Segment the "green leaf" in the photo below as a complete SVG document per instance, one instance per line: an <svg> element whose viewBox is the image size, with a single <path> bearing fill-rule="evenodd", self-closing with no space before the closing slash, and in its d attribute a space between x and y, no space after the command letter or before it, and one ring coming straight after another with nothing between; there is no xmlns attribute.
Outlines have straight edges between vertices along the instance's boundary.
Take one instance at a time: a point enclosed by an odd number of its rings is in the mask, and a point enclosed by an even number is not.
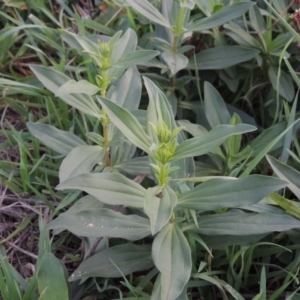
<svg viewBox="0 0 300 300"><path fill-rule="evenodd" d="M56 92L54 96L59 97L70 94L82 94L93 95L97 93L100 89L95 85L90 83L86 80L82 80L78 81L78 82L72 79L71 79L65 83L61 86L59 88Z"/></svg>
<svg viewBox="0 0 300 300"><path fill-rule="evenodd" d="M163 188L159 186L151 188L147 189L145 197L144 210L145 214L149 217L151 226L151 232L153 236L162 229L166 225L170 218L174 208L177 202L177 197L175 193L171 188L167 186Z"/></svg>
<svg viewBox="0 0 300 300"><path fill-rule="evenodd" d="M291 101L293 100L295 93L295 91L291 77L282 70L280 70L280 74L278 74L275 68L271 66L269 67L268 73L270 81L274 90L278 92L281 96L285 98L286 100ZM279 80L278 78L279 75Z"/></svg>
<svg viewBox="0 0 300 300"><path fill-rule="evenodd" d="M245 213L237 211L233 211L228 213L205 216L199 217L198 221L199 229L195 225L191 230L195 232L200 233L207 235L239 235L243 236L248 235L254 235L266 233L270 233L276 231L284 231L300 227L300 222L293 218L289 216L270 213L263 213L259 214L251 213Z"/></svg>
<svg viewBox="0 0 300 300"><path fill-rule="evenodd" d="M137 1L133 0L126 0L126 1L129 5L148 19L153 22L161 25L168 28L171 28L171 26L167 19L147 0L141 0Z"/></svg>
<svg viewBox="0 0 300 300"><path fill-rule="evenodd" d="M195 57L191 58L187 68L189 69L208 70L224 69L238 64L249 60L253 58L258 55L260 51L252 48L248 48L239 46L218 46L216 47L207 49L200 52ZM195 59L196 59L197 64L195 64Z"/></svg>
<svg viewBox="0 0 300 300"><path fill-rule="evenodd" d="M154 264L161 273L161 281L162 285L161 294L161 300L174 300L181 294L186 284L190 278L192 267L191 250L187 240L181 230L176 223L168 223L157 235L154 240L152 248L152 252Z"/></svg>
<svg viewBox="0 0 300 300"><path fill-rule="evenodd" d="M271 166L273 170L279 178L288 182L288 188L296 195L299 200L300 198L300 172L293 168L268 155L266 155L266 157Z"/></svg>
<svg viewBox="0 0 300 300"><path fill-rule="evenodd" d="M179 71L183 69L187 66L189 61L187 57L181 54L172 53L168 52L163 52L161 56L162 58L165 62L167 64L172 76L173 76Z"/></svg>
<svg viewBox="0 0 300 300"><path fill-rule="evenodd" d="M70 81L70 78L64 74L55 70L41 66L35 65L30 66L31 69L42 84L49 90L55 94L61 86L65 84L66 82ZM84 94L65 94L59 97L68 104L89 115L99 118L101 114L100 110L91 96Z"/></svg>
<svg viewBox="0 0 300 300"><path fill-rule="evenodd" d="M78 236L89 237L107 237L127 239L132 241L142 239L151 234L150 229L150 224L148 219L135 215L123 215L122 213L108 209L102 208L96 209L88 209L73 213L71 212L60 214L59 217L49 223L46 227L47 230L54 229L67 230Z"/></svg>
<svg viewBox="0 0 300 300"><path fill-rule="evenodd" d="M97 146L81 145L83 146L78 146L72 150L65 158L62 162L60 166L59 173L59 177L61 183L69 178L74 177L78 175L90 172L97 163L101 162L104 155L104 151L102 147Z"/></svg>
<svg viewBox="0 0 300 300"><path fill-rule="evenodd" d="M147 153L149 153L151 144L151 140L150 138L143 129L141 125L135 117L127 110L109 100L102 97L97 97L113 124L126 136L128 140L141 149Z"/></svg>
<svg viewBox="0 0 300 300"><path fill-rule="evenodd" d="M149 50L137 50L139 51L132 52L125 55L116 63L115 67L122 68L129 68L136 65L142 65L150 60L160 54L160 52L159 51Z"/></svg>
<svg viewBox="0 0 300 300"><path fill-rule="evenodd" d="M115 278L122 277L122 275L126 276L133 273L133 272L146 270L152 267L153 263L151 253L151 247L147 245L121 244L123 245L114 246L97 253L83 262L69 278L70 281L74 281L83 278L90 277L94 277ZM122 273L116 268L116 266L120 269Z"/></svg>
<svg viewBox="0 0 300 300"><path fill-rule="evenodd" d="M252 175L241 179L221 178L211 179L180 195L178 199L178 205L186 208L204 211L211 210L215 210L223 208L229 208L238 207L246 205L251 205L257 203L269 194L286 186L287 182L275 178L259 175Z"/></svg>
<svg viewBox="0 0 300 300"><path fill-rule="evenodd" d="M115 87L109 99L113 102L118 104L124 108L130 111L137 110L139 105L141 96L142 88L142 84L141 80L140 75L136 67L132 67L126 71L124 75L120 78L118 82L114 83Z"/></svg>
<svg viewBox="0 0 300 300"><path fill-rule="evenodd" d="M218 125L224 124L228 124L229 123L231 118L226 106L225 102L220 94L213 86L213 85L208 82L204 82L204 98L205 114L209 124L212 128Z"/></svg>
<svg viewBox="0 0 300 300"><path fill-rule="evenodd" d="M236 3L234 4L226 7L220 10L219 10L211 16L201 19L188 26L187 25L187 30L190 31L201 31L217 27L226 23L238 17L239 17L248 11L250 7L254 5L256 3L252 2L249 1L247 2Z"/></svg>
<svg viewBox="0 0 300 300"><path fill-rule="evenodd" d="M300 207L295 203L294 202L287 199L278 194L274 193L270 195L267 197L277 204L285 210L286 212L300 220Z"/></svg>
<svg viewBox="0 0 300 300"><path fill-rule="evenodd" d="M43 257L38 269L37 274L37 279L39 292L42 296L41 298L44 300L54 300L69 299L69 293L68 286L67 282L65 278L65 271L61 262L51 253L46 253Z"/></svg>
<svg viewBox="0 0 300 300"><path fill-rule="evenodd" d="M27 122L26 124L31 134L38 139L48 147L59 153L63 155L67 155L71 150L78 146L86 145L86 143L78 137L72 133L60 130L52 126L43 124L38 124Z"/></svg>
<svg viewBox="0 0 300 300"><path fill-rule="evenodd" d="M140 185L122 175L117 173L106 172L104 173L96 173L82 174L78 176L70 178L58 185L56 189L60 190L69 189L78 189L90 194L101 201L108 204L113 205L123 205L142 208L144 204L144 198L146 190Z"/></svg>
<svg viewBox="0 0 300 300"><path fill-rule="evenodd" d="M233 135L240 134L253 131L257 130L254 126L243 124L239 124L237 125L221 125L214 127L211 131L204 135L200 137L196 137L185 141L179 145L176 149L174 156L172 157L172 161L187 157L199 156L207 153L213 150L217 147L221 145L228 137Z"/></svg>

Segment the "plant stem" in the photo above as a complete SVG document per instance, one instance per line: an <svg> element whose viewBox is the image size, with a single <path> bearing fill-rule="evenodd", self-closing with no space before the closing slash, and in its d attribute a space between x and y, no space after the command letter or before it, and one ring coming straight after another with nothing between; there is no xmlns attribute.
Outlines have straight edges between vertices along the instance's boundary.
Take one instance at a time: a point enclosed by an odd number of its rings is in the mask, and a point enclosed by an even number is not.
<svg viewBox="0 0 300 300"><path fill-rule="evenodd" d="M182 33L182 27L184 16L184 11L185 11L184 7L181 7L178 16L178 20L175 28L173 33L174 35L172 46L172 51L175 55L177 53L177 49L178 41Z"/></svg>

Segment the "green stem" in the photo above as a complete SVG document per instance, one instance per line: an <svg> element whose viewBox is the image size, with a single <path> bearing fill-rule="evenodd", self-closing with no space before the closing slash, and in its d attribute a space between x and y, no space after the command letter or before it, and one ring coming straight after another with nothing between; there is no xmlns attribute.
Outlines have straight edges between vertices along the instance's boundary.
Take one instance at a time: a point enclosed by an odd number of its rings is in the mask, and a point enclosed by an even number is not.
<svg viewBox="0 0 300 300"><path fill-rule="evenodd" d="M110 149L108 146L109 141L108 138L108 128L109 120L107 116L106 112L103 108L102 110L102 113L103 117L102 121L103 131L103 142L105 149L106 147L105 154L105 166L110 166ZM103 88L101 91L101 96L104 97L105 97L106 93L106 88Z"/></svg>
<svg viewBox="0 0 300 300"><path fill-rule="evenodd" d="M172 51L175 55L177 53L177 49L178 41L180 37L182 34L182 28L184 16L185 7L181 7L178 16L178 20L175 28L173 33L174 35L172 46Z"/></svg>

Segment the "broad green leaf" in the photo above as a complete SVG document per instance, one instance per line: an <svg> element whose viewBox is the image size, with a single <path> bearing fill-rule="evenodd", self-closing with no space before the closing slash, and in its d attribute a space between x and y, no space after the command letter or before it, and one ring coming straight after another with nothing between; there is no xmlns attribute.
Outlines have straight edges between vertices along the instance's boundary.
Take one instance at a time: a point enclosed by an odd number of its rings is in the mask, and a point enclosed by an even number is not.
<svg viewBox="0 0 300 300"><path fill-rule="evenodd" d="M155 57L161 53L159 51L149 50L137 50L139 51L132 52L125 55L116 63L115 67L122 68L129 68L136 65L142 65Z"/></svg>
<svg viewBox="0 0 300 300"><path fill-rule="evenodd" d="M141 80L140 75L136 67L132 67L126 71L124 75L120 78L118 82L114 83L116 86L109 98L111 101L117 103L124 108L130 111L137 110L139 105L141 96L142 88L142 84Z"/></svg>
<svg viewBox="0 0 300 300"><path fill-rule="evenodd" d="M174 191L170 187L166 186L164 188L157 186L158 187L148 188L146 192L144 206L144 210L145 214L149 217L151 226L151 232L153 236L162 229L166 225L170 218L174 208L177 202L177 197Z"/></svg>
<svg viewBox="0 0 300 300"><path fill-rule="evenodd" d="M292 201L289 200L276 193L274 193L270 195L267 197L276 203L281 207L288 213L291 215L295 216L296 218L300 220L300 207Z"/></svg>
<svg viewBox="0 0 300 300"><path fill-rule="evenodd" d="M78 137L72 133L60 130L52 126L43 124L38 124L27 122L26 124L30 132L34 137L38 139L48 147L59 153L63 155L67 155L71 150L78 146L86 145L86 143Z"/></svg>
<svg viewBox="0 0 300 300"><path fill-rule="evenodd" d="M215 210L223 208L228 208L239 207L245 205L249 205L257 203L269 194L286 186L287 182L275 178L259 175L252 175L241 179L218 178L209 180L180 195L178 199L178 205L186 208L203 211L210 210Z"/></svg>
<svg viewBox="0 0 300 300"><path fill-rule="evenodd" d="M229 124L231 118L226 106L226 105L222 97L218 91L213 87L213 85L208 82L204 82L204 98L205 114L208 121L208 122L212 128L218 125L225 124Z"/></svg>
<svg viewBox="0 0 300 300"><path fill-rule="evenodd" d="M126 1L129 5L148 19L153 22L161 25L168 28L172 28L168 21L148 0L141 0L137 1L133 0L126 0Z"/></svg>
<svg viewBox="0 0 300 300"><path fill-rule="evenodd" d="M300 172L293 168L268 155L266 155L266 157L271 166L273 170L279 178L288 182L288 188L296 195L299 200L300 198Z"/></svg>
<svg viewBox="0 0 300 300"><path fill-rule="evenodd" d="M109 100L102 97L98 97L99 101L105 110L113 124L125 135L128 140L141 149L147 153L149 153L151 144L151 140L150 138L143 129L141 125L135 117L127 110Z"/></svg>
<svg viewBox="0 0 300 300"><path fill-rule="evenodd" d="M289 216L270 213L263 213L259 214L253 213L245 213L233 211L228 213L205 216L199 216L198 221L199 229L195 226L189 230L207 235L239 235L243 236L248 235L253 235L266 233L270 233L276 231L284 231L300 227L300 222L293 218Z"/></svg>
<svg viewBox="0 0 300 300"><path fill-rule="evenodd" d="M253 29L259 33L257 34L263 34L267 28L264 20L259 8L255 5L256 6L252 6L249 11L249 15L250 23Z"/></svg>
<svg viewBox="0 0 300 300"><path fill-rule="evenodd" d="M187 66L189 61L187 57L181 54L172 53L168 52L163 52L161 56L162 58L165 62L167 64L172 76L173 76L179 71L183 69Z"/></svg>
<svg viewBox="0 0 300 300"><path fill-rule="evenodd" d="M31 65L31 69L42 84L49 90L55 94L61 86L70 80L70 78L64 74L55 70L41 66L35 65ZM68 104L89 115L99 118L101 114L100 108L96 104L92 97L88 95L84 94L65 94L59 97Z"/></svg>
<svg viewBox="0 0 300 300"><path fill-rule="evenodd" d="M247 2L236 3L234 4L226 7L222 9L217 11L217 12L210 16L199 20L195 22L188 26L187 25L187 30L190 31L201 31L217 27L226 23L238 17L239 17L248 11L250 7L254 5L256 3L252 2L249 1Z"/></svg>
<svg viewBox="0 0 300 300"><path fill-rule="evenodd" d="M240 150L242 140L242 136L240 135L230 136L226 141L227 151L228 155L233 156L233 157L237 155L239 155L238 154ZM242 122L241 118L235 112L229 123L231 125L241 124Z"/></svg>
<svg viewBox="0 0 300 300"><path fill-rule="evenodd" d="M78 81L78 82L72 79L71 79L65 83L61 86L59 88L56 92L54 96L59 97L70 94L82 94L93 95L97 93L100 89L100 88L95 85L90 83L86 80L82 80Z"/></svg>
<svg viewBox="0 0 300 300"><path fill-rule="evenodd" d="M82 278L91 277L116 278L129 275L137 271L143 271L148 269L152 267L153 263L151 253L151 247L147 245L121 244L123 245L114 246L97 253L83 262L69 278L70 281L74 281ZM120 269L122 273L116 268L116 266Z"/></svg>
<svg viewBox="0 0 300 300"><path fill-rule="evenodd" d="M51 253L46 253L43 257L41 262L37 271L37 279L39 292L42 296L42 300L54 300L69 299L69 292L68 285L67 281L65 277L65 271L63 266L61 262Z"/></svg>
<svg viewBox="0 0 300 300"><path fill-rule="evenodd" d="M244 124L240 124L236 125L220 125L215 127L210 131L206 134L200 137L196 137L185 141L179 145L176 149L174 156L172 157L172 161L187 157L199 156L207 153L213 150L220 145L230 136L238 134L242 134L248 132L254 131L257 129L253 126Z"/></svg>
<svg viewBox="0 0 300 300"><path fill-rule="evenodd" d="M49 223L46 227L47 230L54 229L67 230L78 236L89 237L109 237L126 239L132 241L142 239L151 234L149 220L137 215L123 215L122 213L108 209L102 208L90 209L82 210L76 213L69 212L60 214L59 217Z"/></svg>
<svg viewBox="0 0 300 300"><path fill-rule="evenodd" d="M116 173L106 172L104 173L96 173L82 174L75 177L70 178L66 180L57 186L56 189L60 190L69 189L78 189L86 192L103 202L112 205L123 205L142 208L144 203L144 198L146 190L142 186L127 178L123 175Z"/></svg>
<svg viewBox="0 0 300 300"><path fill-rule="evenodd" d="M176 223L168 223L157 235L154 240L152 248L152 254L154 263L161 274L161 282L162 286L161 291L161 300L174 300L181 294L186 284L190 278L192 267L191 250L188 242L181 230Z"/></svg>
<svg viewBox="0 0 300 300"><path fill-rule="evenodd" d="M60 166L59 173L59 177L61 183L69 178L74 177L78 175L90 172L97 163L101 162L104 155L104 151L102 147L97 146L81 145L83 146L78 146L72 150L65 158L62 162Z"/></svg>
<svg viewBox="0 0 300 300"><path fill-rule="evenodd" d="M149 160L148 156L142 156L144 157L139 157L135 158L125 161L119 163L113 166L114 168L126 173L137 176L137 175L144 174L150 175L151 173L150 167L149 164Z"/></svg>
<svg viewBox="0 0 300 300"><path fill-rule="evenodd" d="M217 47L206 49L195 55L195 59L191 58L189 63L187 67L188 69L209 70L224 69L238 64L249 60L257 56L260 51L252 48L248 48L239 46L217 46ZM194 63L196 58L196 64Z"/></svg>
<svg viewBox="0 0 300 300"><path fill-rule="evenodd" d="M274 67L270 67L268 71L269 78L273 88L276 91L283 97L287 100L290 101L294 100L295 90L293 84L293 82L290 76L282 70L280 70L280 75ZM279 75L279 80L278 78Z"/></svg>

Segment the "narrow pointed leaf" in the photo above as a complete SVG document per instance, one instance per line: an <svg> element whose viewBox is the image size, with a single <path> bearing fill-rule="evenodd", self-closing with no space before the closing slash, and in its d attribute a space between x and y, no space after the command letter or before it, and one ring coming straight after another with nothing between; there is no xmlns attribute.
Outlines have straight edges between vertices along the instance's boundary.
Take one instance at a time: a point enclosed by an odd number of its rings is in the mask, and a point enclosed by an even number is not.
<svg viewBox="0 0 300 300"><path fill-rule="evenodd" d="M72 281L87 277L94 277L115 278L122 277L122 275L126 276L133 273L133 272L146 270L152 267L153 263L151 253L151 247L148 245L123 244L109 248L97 253L82 263L80 265L76 271L70 276L69 280ZM115 267L117 266L120 270L120 271Z"/></svg>
<svg viewBox="0 0 300 300"><path fill-rule="evenodd" d="M161 291L161 300L174 300L181 294L186 284L190 278L192 267L191 250L187 240L181 230L176 223L169 223L157 235L154 240L152 248L152 252L154 264L161 273L161 282L162 286Z"/></svg>
<svg viewBox="0 0 300 300"><path fill-rule="evenodd" d="M78 176L70 178L65 181L57 186L56 189L60 190L67 189L78 189L86 192L103 202L112 205L126 205L134 207L138 207L142 208L144 203L144 198L146 190L140 185L120 174L116 173L104 172L106 173L98 173L82 174Z"/></svg>
<svg viewBox="0 0 300 300"><path fill-rule="evenodd" d="M220 145L230 136L238 134L242 134L248 132L254 131L257 129L253 126L244 124L239 124L237 125L221 125L214 127L211 131L204 135L200 137L196 137L185 141L178 146L172 159L172 160L176 160L187 157L198 156L205 154L213 150Z"/></svg>
<svg viewBox="0 0 300 300"><path fill-rule="evenodd" d="M212 48L206 49L197 54L194 58L190 59L187 69L209 70L224 69L238 64L249 60L257 56L260 51L252 48L248 48L239 46L233 46L230 45L226 46L219 46ZM196 64L194 63L196 58Z"/></svg>
<svg viewBox="0 0 300 300"><path fill-rule="evenodd" d="M59 97L63 96L67 94L82 94L93 95L97 93L100 89L99 87L90 83L86 80L84 80L76 81L72 79L65 83L56 91L55 96Z"/></svg>
<svg viewBox="0 0 300 300"><path fill-rule="evenodd" d="M167 186L163 189L158 186L157 187L149 188L146 193L145 197L144 210L145 214L149 217L151 225L151 232L153 236L159 231L166 225L170 218L173 210L177 202L177 197L175 193L171 188Z"/></svg>
<svg viewBox="0 0 300 300"><path fill-rule="evenodd" d="M115 66L121 68L129 68L133 66L140 65L142 65L150 60L160 54L160 52L159 51L149 50L137 50L139 51L132 52L127 54L119 60L118 61Z"/></svg>
<svg viewBox="0 0 300 300"><path fill-rule="evenodd" d="M288 182L288 188L296 195L299 200L300 198L300 172L293 168L268 155L266 155L266 157L272 168L276 174L279 178Z"/></svg>
<svg viewBox="0 0 300 300"><path fill-rule="evenodd" d="M69 291L68 284L65 278L65 272L62 263L51 253L46 253L43 257L40 263L37 274L37 281L38 285L39 293L43 295L41 299L50 300L54 300L69 299Z"/></svg>
<svg viewBox="0 0 300 300"><path fill-rule="evenodd" d="M151 234L150 229L150 224L148 219L135 215L123 215L122 213L108 209L98 208L99 209L82 210L76 213L69 212L60 214L59 217L49 223L46 227L47 230L54 229L67 230L78 236L89 237L107 237L127 239L132 241L142 239Z"/></svg>
<svg viewBox="0 0 300 300"><path fill-rule="evenodd" d="M191 230L195 232L200 233L207 235L239 235L243 236L248 235L254 235L266 233L270 233L276 231L280 231L278 232L289 230L295 228L300 228L300 222L293 218L287 215L282 215L270 213L252 214L254 213L237 213L235 211L227 213L199 217L198 221L199 229L195 226Z"/></svg>
<svg viewBox="0 0 300 300"><path fill-rule="evenodd" d="M254 5L256 3L248 1L250 2L248 2L236 3L232 5L226 7L218 11L212 15L208 17L201 19L190 25L186 27L190 31L201 31L217 27L226 23L238 17L239 17L248 11L250 7Z"/></svg>
<svg viewBox="0 0 300 300"><path fill-rule="evenodd" d="M82 145L84 146L78 146L71 151L66 157L63 161L60 166L59 173L59 177L61 183L69 178L74 177L78 175L90 172L97 163L101 162L104 155L104 151L102 147L97 146Z"/></svg>
<svg viewBox="0 0 300 300"><path fill-rule="evenodd" d="M209 180L201 184L185 193L181 194L178 199L178 205L186 208L198 210L214 210L224 208L230 208L253 204L257 203L269 194L286 186L286 182L276 178L259 175L252 175L241 179L218 178Z"/></svg>
<svg viewBox="0 0 300 300"><path fill-rule="evenodd" d="M141 0L137 1L133 0L126 0L127 3L133 8L140 13L145 17L153 22L161 25L168 28L171 28L171 26L167 19L147 0Z"/></svg>
<svg viewBox="0 0 300 300"><path fill-rule="evenodd" d="M71 150L78 146L85 145L87 144L74 134L70 132L60 130L52 126L43 124L38 124L27 122L27 126L30 132L34 137L38 139L44 144L51 149L63 155L67 155Z"/></svg>
<svg viewBox="0 0 300 300"><path fill-rule="evenodd" d="M105 110L113 124L126 136L128 140L141 149L147 153L149 153L151 144L151 140L144 130L141 125L135 117L127 110L109 100L102 97L98 97L99 101Z"/></svg>
<svg viewBox="0 0 300 300"><path fill-rule="evenodd" d="M49 90L55 94L61 86L70 80L70 78L64 74L55 70L41 66L35 65L31 65L31 69L35 74L42 84ZM92 97L88 95L84 94L65 94L59 97L68 104L87 114L98 118L101 114L100 108L96 104Z"/></svg>

